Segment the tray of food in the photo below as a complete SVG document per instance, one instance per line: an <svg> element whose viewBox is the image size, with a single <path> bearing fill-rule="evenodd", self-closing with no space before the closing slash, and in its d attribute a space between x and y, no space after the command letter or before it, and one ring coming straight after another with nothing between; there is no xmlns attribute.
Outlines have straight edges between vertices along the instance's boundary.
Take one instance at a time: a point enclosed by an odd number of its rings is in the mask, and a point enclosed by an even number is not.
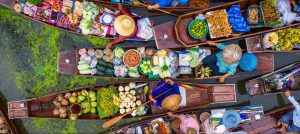
<svg viewBox="0 0 300 134"><path fill-rule="evenodd" d="M280 26L282 25L282 21L280 17L278 9L275 3L270 2L266 1L261 1L260 4L261 9L264 22L265 26L268 27L275 27Z"/></svg>
<svg viewBox="0 0 300 134"><path fill-rule="evenodd" d="M228 20L228 16L225 9L221 9L223 10L219 10L208 12L205 14L206 20L208 24L209 30L209 32L211 39L223 37L228 37L232 34L232 30Z"/></svg>

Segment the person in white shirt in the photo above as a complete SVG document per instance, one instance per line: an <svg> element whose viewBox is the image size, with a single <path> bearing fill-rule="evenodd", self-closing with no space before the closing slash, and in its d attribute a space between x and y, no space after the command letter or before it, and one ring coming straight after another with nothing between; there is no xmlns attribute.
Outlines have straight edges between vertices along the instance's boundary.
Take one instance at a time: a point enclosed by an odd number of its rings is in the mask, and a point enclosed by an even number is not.
<svg viewBox="0 0 300 134"><path fill-rule="evenodd" d="M299 104L291 94L289 90L286 90L285 92L285 96L289 98L288 99L292 104L294 107L294 109L290 111L281 118L277 125L280 126L281 126L278 130L278 131L285 132L300 132L300 106Z"/></svg>

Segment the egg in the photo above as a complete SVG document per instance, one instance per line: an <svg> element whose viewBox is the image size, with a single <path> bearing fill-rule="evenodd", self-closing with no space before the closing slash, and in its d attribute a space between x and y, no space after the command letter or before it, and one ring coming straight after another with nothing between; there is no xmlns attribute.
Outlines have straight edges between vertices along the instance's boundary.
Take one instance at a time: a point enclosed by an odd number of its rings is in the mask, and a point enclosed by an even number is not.
<svg viewBox="0 0 300 134"><path fill-rule="evenodd" d="M137 102L136 100L136 105L139 106L141 105L141 101L139 99Z"/></svg>
<svg viewBox="0 0 300 134"><path fill-rule="evenodd" d="M130 93L131 95L135 95L136 93L136 91L135 90L131 90Z"/></svg>
<svg viewBox="0 0 300 134"><path fill-rule="evenodd" d="M126 111L126 110L122 108L121 110L120 108L120 114L124 114Z"/></svg>
<svg viewBox="0 0 300 134"><path fill-rule="evenodd" d="M127 108L126 111L126 112L130 112L131 110L131 108Z"/></svg>
<svg viewBox="0 0 300 134"><path fill-rule="evenodd" d="M130 89L130 87L129 86L125 86L125 90L127 93Z"/></svg>
<svg viewBox="0 0 300 134"><path fill-rule="evenodd" d="M120 92L124 91L124 87L123 86L119 86L119 88L118 88Z"/></svg>

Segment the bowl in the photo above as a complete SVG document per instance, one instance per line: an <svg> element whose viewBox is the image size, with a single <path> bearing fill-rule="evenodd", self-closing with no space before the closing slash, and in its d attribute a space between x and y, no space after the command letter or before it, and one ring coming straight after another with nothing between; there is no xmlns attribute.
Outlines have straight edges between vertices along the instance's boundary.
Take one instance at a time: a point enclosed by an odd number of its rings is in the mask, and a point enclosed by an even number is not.
<svg viewBox="0 0 300 134"><path fill-rule="evenodd" d="M130 49L126 51L123 56L123 62L126 67L136 67L141 63L142 57L140 53L138 51L134 49Z"/></svg>
<svg viewBox="0 0 300 134"><path fill-rule="evenodd" d="M200 19L194 19L196 20L192 20L189 25L188 27L188 31L190 35L191 36L196 39L201 39L205 37L207 35L208 31L208 24L202 20ZM207 27L203 29L205 29L205 30L203 35L201 36L194 35L192 32L192 28L193 24L197 23L198 22L202 23Z"/></svg>

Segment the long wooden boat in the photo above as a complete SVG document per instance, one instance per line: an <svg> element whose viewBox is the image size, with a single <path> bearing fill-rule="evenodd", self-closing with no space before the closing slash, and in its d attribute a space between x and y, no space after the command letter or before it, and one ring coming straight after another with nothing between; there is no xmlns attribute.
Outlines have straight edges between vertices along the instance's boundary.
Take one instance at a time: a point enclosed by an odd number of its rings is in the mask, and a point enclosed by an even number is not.
<svg viewBox="0 0 300 134"><path fill-rule="evenodd" d="M60 27L56 26L56 23L57 19L53 25L53 22L50 23L45 21L38 20L23 13L17 13L20 15L24 17L32 20L39 23L55 27L56 28L62 30L66 32L74 33L75 34L87 36L91 36L99 38L108 39L113 39L117 38L117 36L109 35L104 36L106 37L101 36L88 34L86 35L82 34L79 29L81 28L76 28L76 30L72 30L68 28ZM15 0L0 0L0 5L4 6L13 10L14 10L14 5L18 2ZM101 3L96 1L88 0L86 0L92 2L98 6L100 6L112 10L110 11L114 11L118 10L117 8ZM132 37L126 38L126 40L139 41L146 41L153 40L153 38L149 39L145 39L137 37L138 36L134 36ZM142 16L136 15L133 17L138 18L145 18ZM81 2L84 0L75 0ZM154 14L149 14L150 16ZM61 11L58 12L61 13ZM154 15L155 17L155 14Z"/></svg>
<svg viewBox="0 0 300 134"><path fill-rule="evenodd" d="M174 118L167 115L156 118L153 118L146 120L137 121L132 123L121 126L119 128L112 130L106 133L113 134L121 134L129 132L129 133L136 134L136 133L140 134L144 134L148 133L146 131L154 133L162 133L160 129L159 128L155 128L155 121L163 122L167 127L171 133L176 133L172 127L172 123L174 120ZM246 114L250 116L247 120L243 120L240 125L249 123L250 121L249 120L254 120L252 115L260 116L262 119L265 115L262 106L244 106L241 107L225 107L213 108L197 110L193 110L184 112L173 112L176 114L188 114L195 118L198 123L200 127L199 133L206 133L206 129L204 124L205 123L201 121L201 114L212 114L212 111L217 111L217 110L221 111L230 110L235 110L238 112L240 112L239 108L240 109L248 109L245 111L249 112ZM249 107L253 108L249 110Z"/></svg>
<svg viewBox="0 0 300 134"><path fill-rule="evenodd" d="M268 111L259 114L261 119L251 119L247 121L242 123L236 127L228 130L228 131L232 132L236 132L243 131L248 133L259 134L271 134L277 133L277 123L283 115L287 113L290 110L294 107L290 105L286 105L281 107ZM152 118L147 120L143 120L127 124L122 126L117 129L109 131L108 133L111 134L122 134L127 132L136 133L141 132L138 134L146 134L145 129L150 128L150 130L152 126L151 122L155 120L157 120L157 118ZM210 113L212 109L202 109L200 110L193 110L186 112L178 112L175 114L188 114L193 115L200 125L200 133L206 133L206 129L204 124L201 120L201 114L204 113ZM175 120L174 119L169 117L166 115L160 117L169 127L171 126L171 121ZM229 107L225 107L225 109L231 110L235 110L237 108ZM171 132L173 132L172 128L170 128ZM217 109L223 109L221 108L214 108ZM160 129L155 129L158 130Z"/></svg>
<svg viewBox="0 0 300 134"><path fill-rule="evenodd" d="M4 121L5 127L6 125L9 129L7 133L16 134L18 134L19 133L13 122L13 121L8 118L7 109L2 105L4 104L0 103L0 116ZM1 124L1 132L5 131L4 130L3 124Z"/></svg>
<svg viewBox="0 0 300 134"><path fill-rule="evenodd" d="M157 44L157 48L161 49L172 48L176 48L182 46L186 47L190 47L208 44L204 41L198 40L191 37L188 32L188 27L190 22L195 19L196 16L200 14L205 14L205 13L217 10L225 9L229 9L232 5L239 4L241 8L241 12L245 12L247 7L251 5L259 5L259 0L239 0L237 1L231 2L224 4L201 10L189 13L179 16L176 22L172 21L154 27L155 35L155 40ZM223 42L236 39L240 39L254 36L271 32L283 29L300 26L300 22L293 22L292 24L274 28L270 27L251 28L250 32L244 33L235 33L231 35L228 37L212 38L207 35L205 40L211 40L217 42ZM173 43L168 43L171 42Z"/></svg>
<svg viewBox="0 0 300 134"><path fill-rule="evenodd" d="M248 123L243 124L237 127L232 129L231 131L235 132L242 131L249 133L260 134L274 134L278 133L277 128L277 124L279 120L280 122L281 117L294 108L292 105L286 105L266 112L266 116L261 120L251 121Z"/></svg>
<svg viewBox="0 0 300 134"><path fill-rule="evenodd" d="M297 62L292 64L277 70L273 72L254 79L250 80L246 82L246 89L248 93L250 96L265 95L280 93L284 92L285 90L281 87L283 86L278 86L280 82L278 81L296 69L300 67L300 62ZM292 79L293 83L291 87L293 91L294 90L300 90L300 75L299 73L295 73L295 74L290 76L289 78Z"/></svg>
<svg viewBox="0 0 300 134"><path fill-rule="evenodd" d="M180 4L175 7L168 6L163 8L161 8L161 9L172 12L178 12L183 13L187 11L189 12L197 10L204 9L209 7L209 4L210 0L205 0L207 1L203 1L203 5L199 6L197 6L193 5L193 2L192 4L190 0L188 4ZM124 4L123 2L123 5L131 9L146 9L146 7L140 5L128 4ZM111 2L110 0L96 0L94 1L99 1L100 3L109 4L107 5L117 6L118 3ZM144 3L147 4L147 0L144 0Z"/></svg>
<svg viewBox="0 0 300 134"><path fill-rule="evenodd" d="M147 75L140 74L140 77L138 78L123 77L121 78L113 76L107 77L109 76L102 76L87 74L80 74L78 69L77 68L78 64L80 60L80 55L79 57L78 51L81 49L75 49L77 50L72 50L60 52L58 55L57 71L60 73L87 77L106 78L110 78L126 80L157 80L157 78L148 78ZM228 77L233 78L249 75L255 73L259 73L263 74L271 72L274 70L274 57L272 53L257 53L256 55L258 59L258 64L256 70L255 70L251 72L242 72L242 71L238 69L237 73L234 75ZM177 80L181 80L202 79L215 79L219 77L220 76L213 76L201 78L200 77L196 77L195 72L196 74L197 67L193 69L194 74L190 75L180 75L175 79ZM207 49L211 50L213 52L217 50L216 48L210 47L201 47L199 48ZM171 50L174 51L186 50L186 48L179 48L175 49ZM132 47L122 47L126 50L133 49ZM105 49L102 47L95 47L92 49Z"/></svg>
<svg viewBox="0 0 300 134"><path fill-rule="evenodd" d="M85 89L89 91L95 91L102 87L115 86L117 87L121 85L126 86L123 84L127 84L130 82L116 82L114 83L103 83L90 86L83 87L72 89L72 90L48 95L36 98L26 100L14 101L8 102L8 107L9 115L8 113L10 119L19 118L25 118L29 117L40 118L60 118L53 114L54 107L53 100L60 94L69 92L73 93ZM202 84L182 82L176 82L179 84L187 84L192 86L203 87L203 90L198 90L190 89L186 88L186 97L187 105L184 107L180 107L178 111L182 111L191 110L203 106L214 103L227 103L236 101L236 89L234 84ZM156 106L151 106L148 104L149 109L145 115L136 117L140 118L144 118L155 117L164 115L167 112L161 109ZM145 94L142 86L142 91L140 88L136 89L137 96L137 100L144 102L148 100L148 95L149 91ZM98 114L91 113L81 114L78 119L91 120L100 120ZM144 82L146 81L139 81L134 84L138 85L146 83L150 90L155 88L158 81ZM119 115L119 111L114 115L107 118L113 117ZM134 118L130 115L128 115L127 118Z"/></svg>

